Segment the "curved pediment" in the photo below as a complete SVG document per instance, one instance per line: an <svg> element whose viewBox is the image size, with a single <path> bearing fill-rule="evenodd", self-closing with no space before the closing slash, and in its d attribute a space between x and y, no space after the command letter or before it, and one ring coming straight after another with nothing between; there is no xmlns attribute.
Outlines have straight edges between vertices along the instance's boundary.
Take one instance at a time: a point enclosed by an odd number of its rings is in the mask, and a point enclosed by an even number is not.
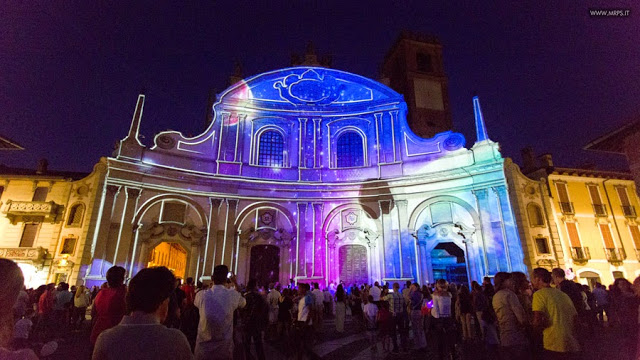
<svg viewBox="0 0 640 360"><path fill-rule="evenodd" d="M220 96L219 103L225 105L246 107L255 109L313 111L332 111L350 106L359 105L370 106L382 103L404 101L401 95L381 83L354 74L332 69L316 67L292 67L264 73L239 82L228 89Z"/></svg>

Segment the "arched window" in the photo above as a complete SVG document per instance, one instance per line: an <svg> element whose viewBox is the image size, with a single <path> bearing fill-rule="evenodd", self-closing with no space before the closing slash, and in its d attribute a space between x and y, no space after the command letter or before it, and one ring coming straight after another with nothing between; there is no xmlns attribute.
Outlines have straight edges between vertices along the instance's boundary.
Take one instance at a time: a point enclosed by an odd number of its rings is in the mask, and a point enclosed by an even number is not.
<svg viewBox="0 0 640 360"><path fill-rule="evenodd" d="M278 132L274 130L269 130L262 133L259 140L258 165L274 167L284 167L284 140L282 135Z"/></svg>
<svg viewBox="0 0 640 360"><path fill-rule="evenodd" d="M67 226L81 226L84 213L85 208L83 204L76 204L70 209L68 218L67 222Z"/></svg>
<svg viewBox="0 0 640 360"><path fill-rule="evenodd" d="M343 168L364 166L363 140L360 134L354 131L348 131L339 136L336 147L336 163L338 168Z"/></svg>
<svg viewBox="0 0 640 360"><path fill-rule="evenodd" d="M543 216L542 211L539 205L533 203L529 203L527 206L527 210L529 219L530 226L533 227L540 227L545 225L544 217Z"/></svg>

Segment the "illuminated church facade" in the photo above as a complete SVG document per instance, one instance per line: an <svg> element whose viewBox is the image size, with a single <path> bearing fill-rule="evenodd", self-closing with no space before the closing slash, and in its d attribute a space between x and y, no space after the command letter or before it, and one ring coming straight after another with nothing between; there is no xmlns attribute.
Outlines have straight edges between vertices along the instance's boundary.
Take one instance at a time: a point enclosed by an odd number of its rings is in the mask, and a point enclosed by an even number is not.
<svg viewBox="0 0 640 360"><path fill-rule="evenodd" d="M144 267L165 264L182 276L208 280L214 266L226 263L242 282L255 277L260 283L279 282L360 283L413 280L424 284L443 277L461 284L503 271L526 271L521 245L508 194L502 157L496 144L487 135L478 98L473 99L478 141L467 149L463 135L446 130L426 140L413 134L407 123L407 106L402 96L381 83L351 73L320 67L300 66L263 73L239 82L220 94L212 109L213 120L205 132L190 139L175 131L156 134L153 147L146 147L137 139L146 95L139 96L128 135L121 141L113 156L106 159L107 170L84 280L89 286L104 282L106 270L113 265L124 266L131 276Z"/></svg>

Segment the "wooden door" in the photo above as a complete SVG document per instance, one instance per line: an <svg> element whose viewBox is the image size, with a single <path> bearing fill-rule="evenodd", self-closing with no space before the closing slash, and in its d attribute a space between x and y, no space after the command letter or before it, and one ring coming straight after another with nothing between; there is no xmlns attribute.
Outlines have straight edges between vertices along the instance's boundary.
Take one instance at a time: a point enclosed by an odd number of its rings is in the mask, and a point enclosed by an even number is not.
<svg viewBox="0 0 640 360"><path fill-rule="evenodd" d="M360 284L368 283L367 251L365 247L361 245L346 245L339 248L339 257L340 279L342 281L348 286L349 286L355 283Z"/></svg>

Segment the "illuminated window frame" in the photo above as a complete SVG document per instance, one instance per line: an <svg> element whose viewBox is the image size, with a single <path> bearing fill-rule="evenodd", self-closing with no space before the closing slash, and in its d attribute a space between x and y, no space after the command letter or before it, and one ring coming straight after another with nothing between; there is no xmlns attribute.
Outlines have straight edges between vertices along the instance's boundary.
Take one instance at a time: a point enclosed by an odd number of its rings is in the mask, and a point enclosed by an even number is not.
<svg viewBox="0 0 640 360"><path fill-rule="evenodd" d="M361 129L353 126L349 126L341 129L332 136L332 142L331 140L332 149L331 151L332 155L331 168L336 169L346 169L359 168L366 167L368 163L367 148L367 138ZM341 137L352 132L356 134L356 135L360 136L362 147L362 165L342 167L338 167L339 149L338 143Z"/></svg>
<svg viewBox="0 0 640 360"><path fill-rule="evenodd" d="M269 168L289 168L289 151L288 151L290 142L289 138L285 134L288 133L278 126L270 125L261 127L258 131L256 131L252 139L252 154L250 163L253 166ZM277 133L282 137L282 161L281 166L267 165L261 165L260 162L261 142L262 136L266 133L273 131Z"/></svg>
<svg viewBox="0 0 640 360"><path fill-rule="evenodd" d="M536 203L532 202L528 203L530 204L527 204L526 210L529 223L530 227L544 227L546 226L546 222L544 216L541 206ZM531 214L530 209L535 209L540 218L541 222L536 224L533 223Z"/></svg>

